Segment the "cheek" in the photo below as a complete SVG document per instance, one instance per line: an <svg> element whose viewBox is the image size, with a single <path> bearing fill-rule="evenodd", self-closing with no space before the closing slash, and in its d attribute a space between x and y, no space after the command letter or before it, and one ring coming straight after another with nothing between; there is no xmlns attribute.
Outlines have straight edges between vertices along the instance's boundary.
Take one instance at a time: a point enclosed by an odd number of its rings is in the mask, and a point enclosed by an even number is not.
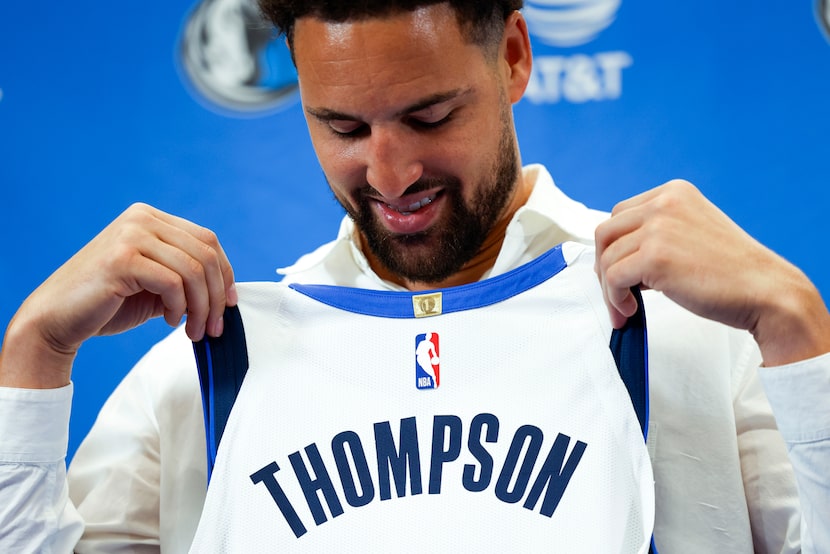
<svg viewBox="0 0 830 554"><path fill-rule="evenodd" d="M344 141L323 137L318 137L312 132L312 143L320 165L331 187L338 190L338 194L343 194L355 188L365 186L365 166L361 163L355 147Z"/></svg>
<svg viewBox="0 0 830 554"><path fill-rule="evenodd" d="M483 158L485 139L480 138L477 129L471 129L465 126L463 129L427 138L423 143L420 151L426 174L453 176L464 181L470 180L471 173L475 173L478 169L479 163Z"/></svg>
<svg viewBox="0 0 830 554"><path fill-rule="evenodd" d="M472 137L460 138L447 145L440 156L441 164L439 171L452 175L460 179L464 184L463 193L464 197L471 197L473 193L471 189L477 187L480 182L488 180L493 167L493 162L498 151L498 140L493 137L481 134Z"/></svg>

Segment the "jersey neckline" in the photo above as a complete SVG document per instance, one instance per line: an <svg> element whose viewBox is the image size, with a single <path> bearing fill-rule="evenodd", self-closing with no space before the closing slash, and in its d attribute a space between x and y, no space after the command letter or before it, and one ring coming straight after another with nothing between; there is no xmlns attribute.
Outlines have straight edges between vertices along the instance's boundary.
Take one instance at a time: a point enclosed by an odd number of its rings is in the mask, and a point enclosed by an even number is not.
<svg viewBox="0 0 830 554"><path fill-rule="evenodd" d="M378 317L405 319L450 313L484 307L503 301L532 288L556 275L567 266L562 250L562 246L558 245L531 261L503 274L473 283L452 287L415 292L409 291L390 291L366 289L329 285L291 284L290 288L308 297L325 304L349 312ZM438 309L418 314L418 303L430 298L438 302Z"/></svg>

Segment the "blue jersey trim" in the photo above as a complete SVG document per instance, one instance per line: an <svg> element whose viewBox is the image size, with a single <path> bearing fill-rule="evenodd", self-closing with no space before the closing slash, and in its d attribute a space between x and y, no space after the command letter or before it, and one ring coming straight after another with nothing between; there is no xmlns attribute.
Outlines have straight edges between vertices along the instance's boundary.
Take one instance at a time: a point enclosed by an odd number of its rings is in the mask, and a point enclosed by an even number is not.
<svg viewBox="0 0 830 554"><path fill-rule="evenodd" d="M359 289L342 286L291 284L290 288L324 304L349 312L379 317L404 319L414 318L412 297L437 292L442 292L442 314L484 307L500 302L526 291L549 279L567 267L560 244L539 257L530 262L498 276L474 283L459 286L420 292L402 291L386 291Z"/></svg>
<svg viewBox="0 0 830 554"><path fill-rule="evenodd" d="M215 464L218 442L216 438L216 423L215 419L216 415L214 409L210 409L206 411L206 421L208 437L207 445L208 453L208 480L210 479L213 467ZM216 405L215 390L214 386L216 381L213 362L210 348L206 348L207 370L209 384L208 391L208 406L212 407Z"/></svg>

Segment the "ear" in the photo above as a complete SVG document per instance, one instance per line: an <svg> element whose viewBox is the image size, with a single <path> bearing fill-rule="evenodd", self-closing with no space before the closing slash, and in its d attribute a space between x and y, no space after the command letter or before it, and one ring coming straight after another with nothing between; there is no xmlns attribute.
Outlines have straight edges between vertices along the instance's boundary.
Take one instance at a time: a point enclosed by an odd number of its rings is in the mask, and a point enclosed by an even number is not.
<svg viewBox="0 0 830 554"><path fill-rule="evenodd" d="M500 54L506 65L510 103L515 103L519 101L524 93L531 75L532 65L532 54L526 22L522 14L518 11L514 11L508 18L505 24L505 29L502 41Z"/></svg>

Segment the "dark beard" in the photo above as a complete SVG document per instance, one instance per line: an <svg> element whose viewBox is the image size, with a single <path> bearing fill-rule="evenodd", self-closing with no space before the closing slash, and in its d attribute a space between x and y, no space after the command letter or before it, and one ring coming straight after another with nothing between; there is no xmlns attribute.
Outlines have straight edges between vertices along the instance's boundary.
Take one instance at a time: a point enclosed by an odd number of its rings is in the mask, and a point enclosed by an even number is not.
<svg viewBox="0 0 830 554"><path fill-rule="evenodd" d="M348 204L341 201L374 255L387 270L407 281L425 283L438 283L455 274L478 253L485 240L498 221L516 188L519 171L515 142L509 127L505 124L502 130L498 153L489 173L493 180L478 182L474 199L468 207L462 196L460 179L454 177L424 178L412 185L405 193L410 194L440 186L447 203L446 216L424 232L404 235L391 233L374 217L368 195L373 189L367 185L356 194L357 210L349 209Z"/></svg>

